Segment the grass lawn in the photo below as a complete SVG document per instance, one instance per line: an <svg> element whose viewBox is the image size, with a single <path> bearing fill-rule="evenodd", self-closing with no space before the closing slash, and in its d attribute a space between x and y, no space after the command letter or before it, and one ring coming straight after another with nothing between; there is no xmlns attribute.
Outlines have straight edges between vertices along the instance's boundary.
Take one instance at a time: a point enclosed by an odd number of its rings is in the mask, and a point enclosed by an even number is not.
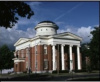
<svg viewBox="0 0 100 82"><path fill-rule="evenodd" d="M53 73L44 73L36 74L32 73L31 72L30 77L28 73L14 74L0 74L0 78L2 78L0 79L5 78L7 81L9 77L10 79L11 80L20 80L18 79L24 80L22 79L27 80L37 80L38 82L39 78L41 79L42 77L42 80L48 80L48 77L56 77L63 76L67 76L71 78L72 76L79 75L87 75L96 74L94 73L99 74L99 71L94 71L91 73L84 72L78 73L72 73L74 74L70 73L58 73L60 74L56 73L52 74ZM76 80L80 79L78 80L85 79L81 77L77 79L76 77ZM87 77L86 80L92 79L93 78ZM94 80L99 79L99 77L97 78L98 77L94 77ZM47 79L44 79L45 78ZM75 79L74 78L74 80L75 80Z"/></svg>
<svg viewBox="0 0 100 82"><path fill-rule="evenodd" d="M87 78L74 78L69 81L100 81L100 78L98 77L91 77L93 78L89 77L85 77Z"/></svg>

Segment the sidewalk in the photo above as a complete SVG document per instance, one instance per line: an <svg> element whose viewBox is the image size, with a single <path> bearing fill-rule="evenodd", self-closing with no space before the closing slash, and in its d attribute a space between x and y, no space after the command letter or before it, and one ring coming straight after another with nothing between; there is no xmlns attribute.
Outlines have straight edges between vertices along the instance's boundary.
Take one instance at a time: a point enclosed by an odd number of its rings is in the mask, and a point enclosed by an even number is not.
<svg viewBox="0 0 100 82"><path fill-rule="evenodd" d="M87 78L95 77L96 75L96 78L99 78L99 73L72 73L74 74L69 73L65 73L61 74L61 72L58 76L58 74L30 74L30 76L27 74L23 74L9 75L4 75L0 76L0 79L3 80L7 80L11 81L9 80L14 81L31 81L29 80L34 81L62 81L73 80L77 80Z"/></svg>

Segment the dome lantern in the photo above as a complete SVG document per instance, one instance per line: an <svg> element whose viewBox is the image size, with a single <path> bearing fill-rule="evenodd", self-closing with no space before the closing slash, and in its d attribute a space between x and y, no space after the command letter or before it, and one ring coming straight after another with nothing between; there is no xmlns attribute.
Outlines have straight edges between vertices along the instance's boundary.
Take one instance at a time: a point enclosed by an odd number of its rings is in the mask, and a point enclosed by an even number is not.
<svg viewBox="0 0 100 82"><path fill-rule="evenodd" d="M54 22L50 21L43 21L39 23L38 24L35 28L36 32L36 35L52 35L57 34L57 29L59 28Z"/></svg>

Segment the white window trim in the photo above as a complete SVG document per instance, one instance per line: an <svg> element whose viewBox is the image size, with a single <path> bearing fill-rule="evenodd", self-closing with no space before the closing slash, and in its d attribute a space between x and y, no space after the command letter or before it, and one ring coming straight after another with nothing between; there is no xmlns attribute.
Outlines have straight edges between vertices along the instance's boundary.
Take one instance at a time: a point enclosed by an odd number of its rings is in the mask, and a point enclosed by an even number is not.
<svg viewBox="0 0 100 82"><path fill-rule="evenodd" d="M44 54L47 55L47 45L44 45Z"/></svg>
<svg viewBox="0 0 100 82"><path fill-rule="evenodd" d="M36 59L35 65L35 69L38 69L38 61Z"/></svg>
<svg viewBox="0 0 100 82"><path fill-rule="evenodd" d="M44 69L48 69L48 60L46 59L44 59L44 64L45 66L45 61L46 63L46 67L44 66Z"/></svg>
<svg viewBox="0 0 100 82"><path fill-rule="evenodd" d="M28 68L28 62L26 60L26 68Z"/></svg>
<svg viewBox="0 0 100 82"><path fill-rule="evenodd" d="M28 47L26 50L26 57L28 57Z"/></svg>
<svg viewBox="0 0 100 82"><path fill-rule="evenodd" d="M24 50L21 50L21 57L24 58Z"/></svg>

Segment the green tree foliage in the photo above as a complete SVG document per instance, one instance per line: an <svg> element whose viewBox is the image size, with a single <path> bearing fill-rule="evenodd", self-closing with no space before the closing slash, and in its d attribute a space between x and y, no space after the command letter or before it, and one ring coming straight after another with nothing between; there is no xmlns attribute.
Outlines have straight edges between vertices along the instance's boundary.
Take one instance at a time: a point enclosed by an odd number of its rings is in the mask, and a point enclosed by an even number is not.
<svg viewBox="0 0 100 82"><path fill-rule="evenodd" d="M3 45L0 49L0 70L5 69L9 69L13 67L13 62L12 58L14 58L14 55L12 51L11 52L7 45Z"/></svg>
<svg viewBox="0 0 100 82"><path fill-rule="evenodd" d="M18 18L19 20L18 16L23 17L27 17L29 19L33 14L34 16L34 13L31 9L29 5L24 2L18 1L0 1L0 26L2 26L8 28L12 28L15 24L16 22L17 24Z"/></svg>
<svg viewBox="0 0 100 82"><path fill-rule="evenodd" d="M91 31L91 33L93 36L91 40L89 46L90 44L90 53L91 51L90 57L92 65L93 68L96 69L99 67L99 55L100 57L99 48L99 34L100 28L99 27L95 27L95 30Z"/></svg>
<svg viewBox="0 0 100 82"><path fill-rule="evenodd" d="M86 57L89 57L90 55L89 43L83 43L81 46L82 59L82 69L87 69L86 61Z"/></svg>

